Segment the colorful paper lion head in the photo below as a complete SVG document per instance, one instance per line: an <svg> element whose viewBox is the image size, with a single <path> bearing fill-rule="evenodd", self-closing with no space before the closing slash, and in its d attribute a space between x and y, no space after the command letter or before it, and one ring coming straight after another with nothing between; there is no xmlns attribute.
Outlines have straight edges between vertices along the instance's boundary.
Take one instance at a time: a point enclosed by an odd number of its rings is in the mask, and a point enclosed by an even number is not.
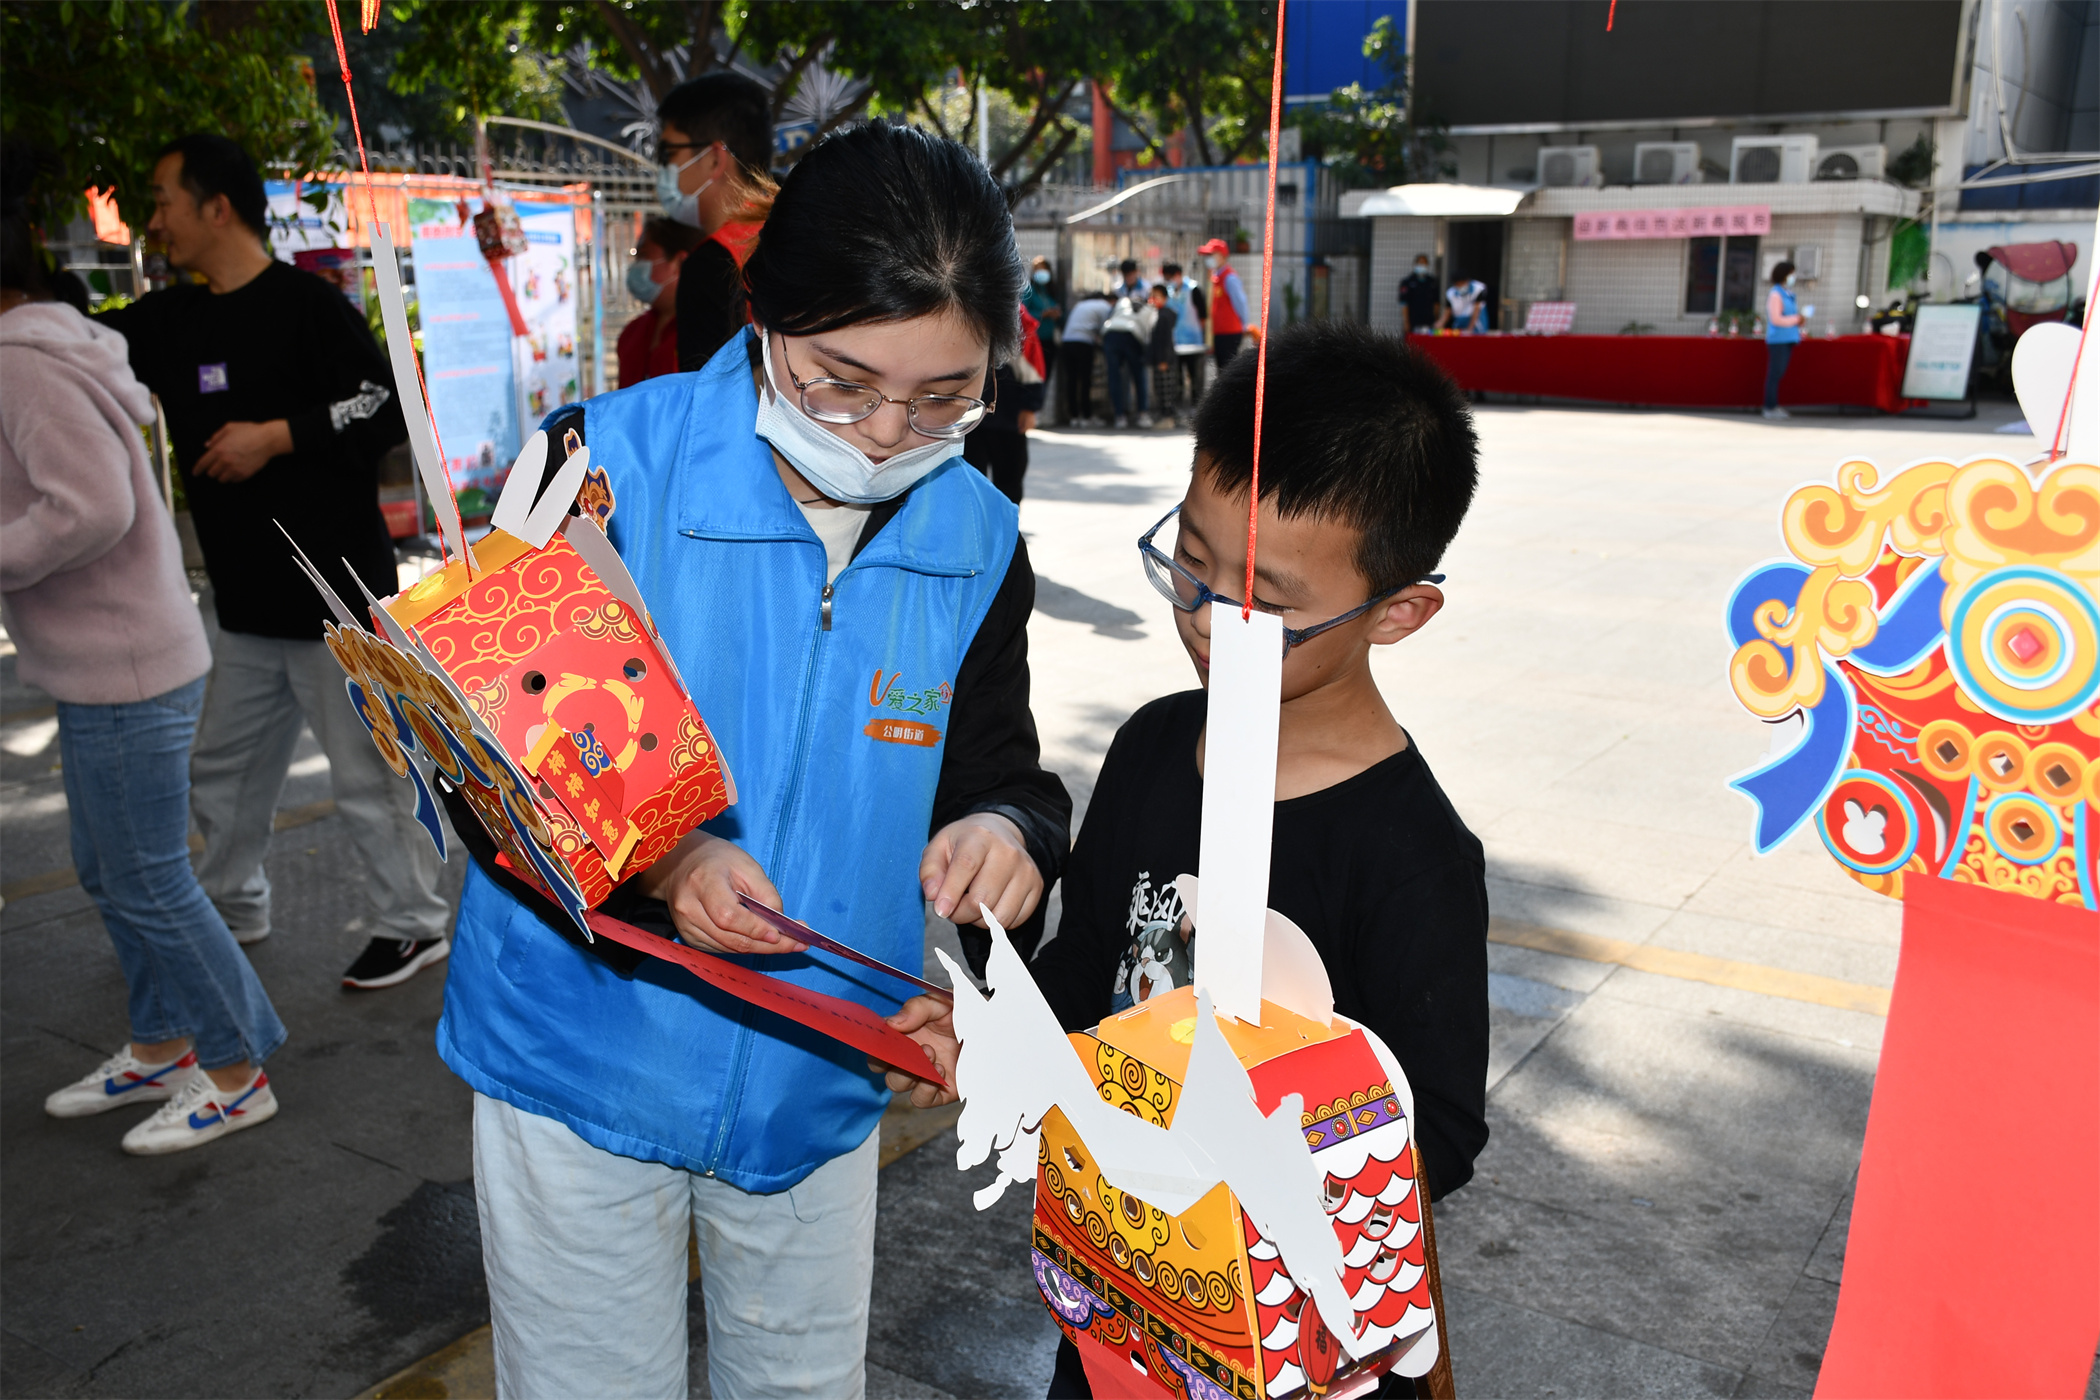
<svg viewBox="0 0 2100 1400"><path fill-rule="evenodd" d="M1831 485L1804 485L1787 499L1780 524L1790 559L1758 566L1738 585L1728 604L1731 686L1744 707L1766 721L1799 721L1799 738L1787 751L1730 781L1756 804L1755 846L1765 854L1811 819L1830 853L1865 887L1901 899L1907 879L1940 878L2100 909L2092 825L2100 788L2100 466L2066 462L2035 469L1987 459L1915 464L1884 481L1872 463L1848 462Z"/></svg>

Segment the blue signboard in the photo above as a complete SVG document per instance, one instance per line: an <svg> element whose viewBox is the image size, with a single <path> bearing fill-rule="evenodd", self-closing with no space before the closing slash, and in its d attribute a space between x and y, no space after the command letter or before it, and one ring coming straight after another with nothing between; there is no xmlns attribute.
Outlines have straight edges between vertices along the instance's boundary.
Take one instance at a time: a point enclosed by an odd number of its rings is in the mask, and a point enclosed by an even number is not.
<svg viewBox="0 0 2100 1400"><path fill-rule="evenodd" d="M1390 17L1396 30L1405 37L1407 22L1407 0L1294 0L1287 12L1285 43L1285 93L1288 104L1325 102L1335 89L1358 83L1368 91L1384 86L1390 78L1384 64L1363 55L1363 43L1380 17Z"/></svg>

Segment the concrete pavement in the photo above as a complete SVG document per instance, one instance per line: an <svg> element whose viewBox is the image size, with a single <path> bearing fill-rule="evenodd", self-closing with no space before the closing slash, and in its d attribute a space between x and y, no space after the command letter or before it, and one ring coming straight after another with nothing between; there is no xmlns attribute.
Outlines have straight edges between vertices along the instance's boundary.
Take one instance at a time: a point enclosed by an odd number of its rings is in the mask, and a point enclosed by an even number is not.
<svg viewBox="0 0 2100 1400"><path fill-rule="evenodd" d="M1843 878L1811 838L1763 861L1748 857L1749 806L1721 785L1765 750L1766 734L1728 696L1720 604L1738 574L1776 551L1776 510L1788 487L1861 455L1893 467L1920 457L2032 452L2031 439L1992 434L2005 412L1963 425L1487 407L1479 415L1485 450L1481 498L1447 563L1449 607L1423 634L1379 656L1380 682L1462 813L1488 846L1494 913L1491 1139L1474 1183L1438 1209L1459 1388L1478 1395L1805 1394L1813 1384L1842 1262L1844 1222L1879 1042L1881 1019L1734 969L1771 969L1872 991L1893 978L1898 910ZM254 954L294 1038L272 1067L286 1110L268 1127L176 1159L126 1160L114 1146L132 1114L61 1124L42 1118L41 1096L122 1040L122 986L98 919L76 888L12 898L0 916L0 1328L0 1394L355 1394L485 1322L467 1151L466 1093L430 1051L440 979L362 998L341 994L334 978L358 944L356 871L330 816L280 834L271 861L284 926ZM1134 540L1178 499L1189 453L1185 435L1039 434L1022 519L1041 581L1032 637L1035 706L1047 754L1083 806L1108 739L1137 703L1193 683L1167 617L1137 568ZM871 1395L1041 1395L1053 1336L1027 1273L1023 1197L976 1217L948 1135L884 1168L870 1362ZM14 688L8 659L0 742L0 884L66 866L63 802L36 697ZM326 798L325 762L308 745L286 807Z"/></svg>

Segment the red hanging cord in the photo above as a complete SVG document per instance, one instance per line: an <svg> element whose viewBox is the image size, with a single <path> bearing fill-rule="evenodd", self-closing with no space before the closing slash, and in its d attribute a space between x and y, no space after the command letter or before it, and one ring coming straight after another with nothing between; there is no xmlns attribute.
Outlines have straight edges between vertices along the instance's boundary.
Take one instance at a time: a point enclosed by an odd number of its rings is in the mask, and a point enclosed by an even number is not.
<svg viewBox="0 0 2100 1400"><path fill-rule="evenodd" d="M2081 327L2079 344L2075 353L2065 396L2047 460L2052 464L2064 455L2063 443L2072 401L2075 396L2080 364L2090 330L2093 313L2089 291L2100 288L2100 281L2089 283L2088 309Z"/></svg>
<svg viewBox="0 0 2100 1400"><path fill-rule="evenodd" d="M1258 523L1258 506L1267 351L1269 338L1267 321L1273 301L1274 243L1278 158L1284 79L1285 0L1277 0L1277 21L1270 116L1262 283L1263 299L1257 353L1257 371L1253 455L1250 484L1246 563L1242 605L1243 622L1251 616Z"/></svg>
<svg viewBox="0 0 2100 1400"><path fill-rule="evenodd" d="M1616 7L1617 0L1610 0L1607 18L1607 32L1611 32L1614 24Z"/></svg>
<svg viewBox="0 0 2100 1400"><path fill-rule="evenodd" d="M379 223L368 158L362 138L343 33L336 0L325 0L330 21L362 173L370 223L375 231ZM415 367L419 390L449 492L456 496L433 411L429 406L429 398L420 359L411 348L410 358ZM376 23L376 2L366 0L364 12L372 22L365 25L365 33ZM450 556L439 531L442 556L449 562Z"/></svg>

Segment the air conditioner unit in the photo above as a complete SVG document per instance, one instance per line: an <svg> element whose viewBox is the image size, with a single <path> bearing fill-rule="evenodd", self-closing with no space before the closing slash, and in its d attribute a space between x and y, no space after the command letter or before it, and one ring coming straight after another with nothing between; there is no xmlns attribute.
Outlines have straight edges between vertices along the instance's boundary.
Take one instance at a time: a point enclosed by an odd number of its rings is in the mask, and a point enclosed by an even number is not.
<svg viewBox="0 0 2100 1400"><path fill-rule="evenodd" d="M1736 137L1732 143L1731 177L1732 183L1800 183L1809 181L1815 170L1818 151L1818 137L1806 134L1759 137Z"/></svg>
<svg viewBox="0 0 2100 1400"><path fill-rule="evenodd" d="M1815 163L1814 180L1880 179L1884 177L1887 154L1885 145L1870 145L1834 147L1822 150Z"/></svg>
<svg viewBox="0 0 2100 1400"><path fill-rule="evenodd" d="M1635 145L1633 183L1640 185L1679 185L1700 183L1700 147L1695 143L1642 142Z"/></svg>
<svg viewBox="0 0 2100 1400"><path fill-rule="evenodd" d="M1593 187L1601 184L1601 161L1598 146L1587 145L1562 147L1546 146L1538 151L1537 175L1541 186L1550 188Z"/></svg>

